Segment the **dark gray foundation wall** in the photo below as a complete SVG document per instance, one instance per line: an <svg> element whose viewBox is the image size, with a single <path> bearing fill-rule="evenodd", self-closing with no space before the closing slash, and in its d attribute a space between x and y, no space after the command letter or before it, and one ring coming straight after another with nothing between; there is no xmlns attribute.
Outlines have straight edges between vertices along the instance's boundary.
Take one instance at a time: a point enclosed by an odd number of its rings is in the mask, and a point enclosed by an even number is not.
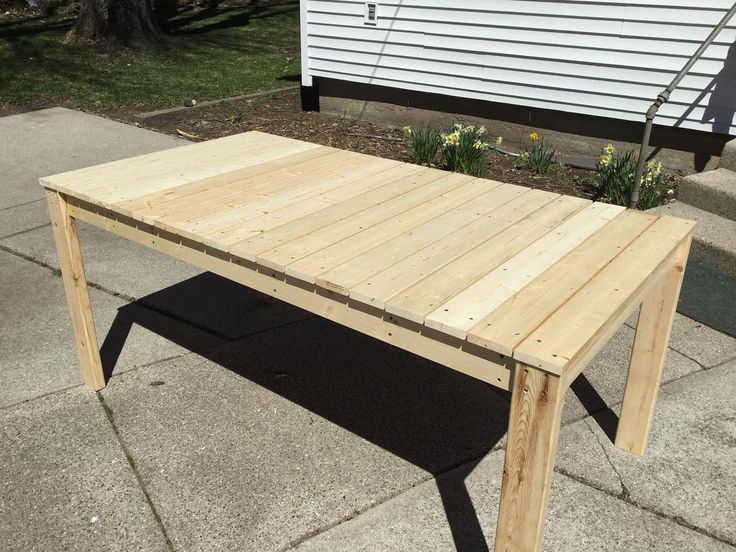
<svg viewBox="0 0 736 552"><path fill-rule="evenodd" d="M541 132L548 144L564 156L588 158L588 162L599 155L601 148L610 143L623 151L638 150L643 128L644 114L641 123L471 99L328 79L315 79L316 87L312 94L318 93L321 112L400 127L431 122L437 126L448 127L455 122L485 125L492 136L503 136L507 149L521 151L529 144L528 136L531 131ZM715 168L728 135L654 125L651 142L658 160L671 170L679 170L686 174Z"/></svg>

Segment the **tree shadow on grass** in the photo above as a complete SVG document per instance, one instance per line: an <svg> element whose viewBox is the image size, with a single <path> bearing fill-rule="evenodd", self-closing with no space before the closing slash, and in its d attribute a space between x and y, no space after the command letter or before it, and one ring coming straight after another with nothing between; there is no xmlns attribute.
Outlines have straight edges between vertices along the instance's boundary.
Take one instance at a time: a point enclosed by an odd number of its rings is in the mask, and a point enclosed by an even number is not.
<svg viewBox="0 0 736 552"><path fill-rule="evenodd" d="M170 21L174 27L170 39L151 47L144 52L124 48L110 49L103 46L64 46L61 41L75 19L68 17L15 21L0 27L0 63L3 67L4 78L0 80L0 94L19 102L53 101L89 103L97 101L105 105L168 105L185 97L208 98L225 96L263 87L264 83L273 82L283 71L284 61L276 55L289 54L298 46L298 32L283 31L283 17L299 5L217 7L210 12L179 16ZM257 25L244 34L230 28L253 26L253 21L274 18L282 23L281 30L274 30L272 25ZM211 78L212 69L219 70L216 79ZM190 23L193 16L202 18L195 24ZM221 60L207 63L207 59Z"/></svg>
<svg viewBox="0 0 736 552"><path fill-rule="evenodd" d="M436 482L457 551L486 551L490 549L465 482L482 458L499 445L508 425L509 394L487 384L279 302L265 303L256 292L207 272L140 299L137 303L120 308L101 348L104 368L109 379L133 324L138 324L277 394L436 476ZM151 308L226 339L242 336L222 345L202 349L202 344L181 332L180 325L167 316L152 315ZM590 413L604 412L608 407L586 379L572 387Z"/></svg>
<svg viewBox="0 0 736 552"><path fill-rule="evenodd" d="M222 8L214 7L203 9L185 16L178 16L161 23L165 31L169 36L192 36L209 33L214 31L236 27L243 27L248 25L254 20L267 19L287 14L297 14L299 9L298 3L275 7L267 5L260 5L243 7L239 6ZM213 20L207 23L203 23L208 20Z"/></svg>

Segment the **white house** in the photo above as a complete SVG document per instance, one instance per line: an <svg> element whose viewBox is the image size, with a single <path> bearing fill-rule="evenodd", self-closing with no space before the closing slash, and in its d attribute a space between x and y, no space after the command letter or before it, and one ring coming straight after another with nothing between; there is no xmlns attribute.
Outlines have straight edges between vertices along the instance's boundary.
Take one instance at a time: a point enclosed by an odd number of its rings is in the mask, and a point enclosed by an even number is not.
<svg viewBox="0 0 736 552"><path fill-rule="evenodd" d="M658 93L667 85L734 2L731 0L458 0L302 0L302 64L303 84L310 87L315 77L563 112L639 122ZM736 17L686 76L655 119L659 125L736 135Z"/></svg>

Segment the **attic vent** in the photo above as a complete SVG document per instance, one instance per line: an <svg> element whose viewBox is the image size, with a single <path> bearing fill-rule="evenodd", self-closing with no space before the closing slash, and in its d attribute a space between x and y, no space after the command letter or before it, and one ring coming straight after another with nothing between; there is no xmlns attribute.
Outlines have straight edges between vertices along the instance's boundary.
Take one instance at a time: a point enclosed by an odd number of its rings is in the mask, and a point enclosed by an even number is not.
<svg viewBox="0 0 736 552"><path fill-rule="evenodd" d="M378 24L377 23L377 2L366 2L365 17L364 24L374 25Z"/></svg>

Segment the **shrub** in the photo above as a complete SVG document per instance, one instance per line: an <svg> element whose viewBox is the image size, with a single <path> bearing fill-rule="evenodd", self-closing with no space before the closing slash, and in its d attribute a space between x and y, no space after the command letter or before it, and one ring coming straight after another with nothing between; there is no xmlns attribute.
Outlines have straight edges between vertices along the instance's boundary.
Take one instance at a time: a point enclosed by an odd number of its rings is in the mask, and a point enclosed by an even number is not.
<svg viewBox="0 0 736 552"><path fill-rule="evenodd" d="M429 124L422 127L414 128L406 126L403 131L406 133L409 143L407 148L411 161L416 164L420 164L433 165L435 160L440 142L440 132Z"/></svg>
<svg viewBox="0 0 736 552"><path fill-rule="evenodd" d="M635 176L637 160L631 151L625 154L619 154L611 144L603 149L597 164L598 192L615 204L623 206L628 206ZM641 181L639 200L637 207L644 210L658 206L675 191L667 186L669 175L664 171L661 162L650 160L646 165Z"/></svg>
<svg viewBox="0 0 736 552"><path fill-rule="evenodd" d="M446 168L455 172L460 172L476 176L482 176L486 168L486 155L489 145L483 138L485 133L485 127L465 126L455 123L451 133L441 134L441 155L442 161Z"/></svg>

